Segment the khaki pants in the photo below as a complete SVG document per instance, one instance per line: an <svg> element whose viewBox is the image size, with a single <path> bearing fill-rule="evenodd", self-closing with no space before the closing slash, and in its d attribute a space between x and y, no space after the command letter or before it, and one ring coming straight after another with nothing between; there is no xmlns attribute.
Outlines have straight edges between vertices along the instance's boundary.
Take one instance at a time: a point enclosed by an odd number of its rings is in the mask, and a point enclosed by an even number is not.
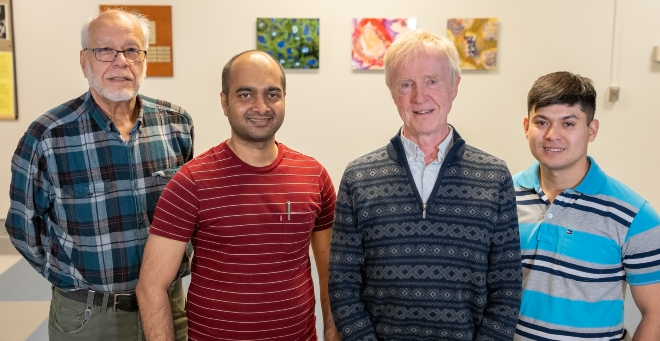
<svg viewBox="0 0 660 341"><path fill-rule="evenodd" d="M94 306L89 320L84 322L85 303L72 300L61 295L58 291L53 289L48 325L49 339L53 341L99 340L103 341L108 340L134 340L141 341L145 339L139 312L114 311L105 304L101 306ZM168 291L174 323L175 337L177 341L187 341L187 318L185 308L185 298L181 279L173 283ZM107 293L104 297L104 304L108 299Z"/></svg>

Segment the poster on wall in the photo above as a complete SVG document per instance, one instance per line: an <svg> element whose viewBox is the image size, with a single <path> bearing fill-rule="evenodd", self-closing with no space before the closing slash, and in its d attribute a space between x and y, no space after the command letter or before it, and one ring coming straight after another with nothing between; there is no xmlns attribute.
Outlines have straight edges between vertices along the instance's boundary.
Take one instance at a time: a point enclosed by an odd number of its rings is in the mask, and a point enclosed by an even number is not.
<svg viewBox="0 0 660 341"><path fill-rule="evenodd" d="M147 59L148 63L147 72L147 76L173 76L172 39L172 17L171 6L152 6L130 5L100 5L100 11L102 12L108 9L119 8L124 10L141 14L148 18L150 25L150 32L149 47L147 51Z"/></svg>
<svg viewBox="0 0 660 341"><path fill-rule="evenodd" d="M0 0L0 119L16 120L18 116L16 86L15 65L13 36L12 8L11 0Z"/></svg>
<svg viewBox="0 0 660 341"><path fill-rule="evenodd" d="M263 51L271 55L281 63L284 68L289 69L318 69L320 66L320 39L319 35L320 23L320 19L306 18L257 18L257 50Z"/></svg>
<svg viewBox="0 0 660 341"><path fill-rule="evenodd" d="M475 19L469 18L455 18L447 20L447 36L454 42L460 57L462 70L491 70L496 68L497 64L497 52L498 32L499 24L497 18L481 18Z"/></svg>
<svg viewBox="0 0 660 341"><path fill-rule="evenodd" d="M393 19L377 18L354 18L352 32L352 46L351 50L352 62L352 69L367 70L381 70L385 67L383 63L385 53L388 47L402 34L417 29L417 18L397 18Z"/></svg>

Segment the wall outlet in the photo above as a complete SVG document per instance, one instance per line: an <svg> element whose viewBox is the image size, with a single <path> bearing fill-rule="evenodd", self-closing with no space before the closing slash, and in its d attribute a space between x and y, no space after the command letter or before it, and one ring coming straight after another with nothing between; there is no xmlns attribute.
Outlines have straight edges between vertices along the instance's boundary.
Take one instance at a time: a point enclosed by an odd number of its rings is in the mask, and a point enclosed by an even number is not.
<svg viewBox="0 0 660 341"><path fill-rule="evenodd" d="M619 97L620 88L617 86L611 86L609 89L609 100L610 102L614 102L618 101Z"/></svg>

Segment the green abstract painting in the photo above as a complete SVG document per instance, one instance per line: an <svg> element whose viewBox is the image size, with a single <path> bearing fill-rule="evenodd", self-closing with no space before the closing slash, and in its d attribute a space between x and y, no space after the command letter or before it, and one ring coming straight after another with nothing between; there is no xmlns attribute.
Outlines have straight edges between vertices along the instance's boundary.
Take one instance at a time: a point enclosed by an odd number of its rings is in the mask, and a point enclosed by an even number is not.
<svg viewBox="0 0 660 341"><path fill-rule="evenodd" d="M257 49L268 53L280 62L284 68L297 69L315 69L320 67L319 58L320 45L319 32L320 23L319 19L290 18L257 18Z"/></svg>

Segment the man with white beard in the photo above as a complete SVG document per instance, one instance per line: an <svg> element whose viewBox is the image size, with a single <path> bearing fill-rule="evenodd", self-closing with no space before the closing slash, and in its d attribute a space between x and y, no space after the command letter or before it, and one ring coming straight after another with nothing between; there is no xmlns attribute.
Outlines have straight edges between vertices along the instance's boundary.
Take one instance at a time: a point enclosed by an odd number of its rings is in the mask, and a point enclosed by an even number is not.
<svg viewBox="0 0 660 341"><path fill-rule="evenodd" d="M145 77L149 36L149 21L142 16L118 10L109 10L91 19L82 27L80 61L83 73L89 83L89 91L77 98L51 109L33 122L19 142L12 160L12 175L10 191L11 204L6 221L6 228L15 247L38 272L52 283L52 297L48 327L50 340L144 340L135 293L143 252L156 204L166 184L181 166L193 157L193 121L185 110L168 102L139 95L138 91ZM168 291L177 339L186 340L187 322L181 277L189 273L190 252L185 252L178 273Z"/></svg>

